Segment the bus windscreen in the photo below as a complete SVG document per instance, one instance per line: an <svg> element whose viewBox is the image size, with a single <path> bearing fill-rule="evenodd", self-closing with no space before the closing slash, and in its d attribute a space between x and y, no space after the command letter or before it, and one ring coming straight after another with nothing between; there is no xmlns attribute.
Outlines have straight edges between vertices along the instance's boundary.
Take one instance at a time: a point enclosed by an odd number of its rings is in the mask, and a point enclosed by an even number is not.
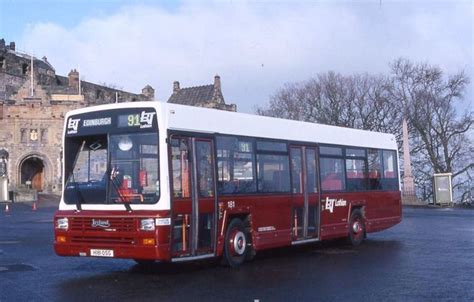
<svg viewBox="0 0 474 302"><path fill-rule="evenodd" d="M66 138L65 143L67 155L65 165L65 171L67 178L64 197L66 204L115 204L119 203L146 204L157 203L160 193L158 151L158 134L155 132L129 134L131 133L93 135L85 137L72 137Z"/></svg>

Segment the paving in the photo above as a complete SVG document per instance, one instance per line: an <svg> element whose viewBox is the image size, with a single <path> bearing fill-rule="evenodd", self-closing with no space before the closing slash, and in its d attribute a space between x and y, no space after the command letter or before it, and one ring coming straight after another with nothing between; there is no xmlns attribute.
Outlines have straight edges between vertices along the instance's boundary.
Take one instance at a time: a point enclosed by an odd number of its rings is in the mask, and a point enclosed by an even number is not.
<svg viewBox="0 0 474 302"><path fill-rule="evenodd" d="M218 260L173 264L157 264L147 267L136 265L132 260L65 257L55 256L52 245L53 238L52 219L55 207L40 206L34 212L30 204L10 204L10 212L4 212L4 204L0 204L0 301L76 301L99 300L124 301L355 301L474 301L474 211L465 209L404 208L404 217L402 223L386 231L368 235L368 239L359 247L351 248L337 241L273 250L259 253L254 261L247 263L239 269L220 267Z"/></svg>

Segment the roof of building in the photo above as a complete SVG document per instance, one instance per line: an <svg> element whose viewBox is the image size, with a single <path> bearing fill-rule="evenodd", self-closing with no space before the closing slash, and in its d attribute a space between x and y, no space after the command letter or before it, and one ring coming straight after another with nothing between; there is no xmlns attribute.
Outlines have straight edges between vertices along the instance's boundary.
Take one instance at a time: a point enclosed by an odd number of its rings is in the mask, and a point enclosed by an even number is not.
<svg viewBox="0 0 474 302"><path fill-rule="evenodd" d="M212 85L196 86L197 87L182 88L178 90L173 92L168 101L170 103L190 105L195 105L202 104L210 102L213 98L214 94L214 85L210 84Z"/></svg>
<svg viewBox="0 0 474 302"><path fill-rule="evenodd" d="M40 68L53 71L54 73L55 71L55 70L53 66L47 61L37 58L33 56L34 63L34 68ZM8 49L7 52L19 57L23 58L27 60L31 60L31 55L14 50L12 50Z"/></svg>

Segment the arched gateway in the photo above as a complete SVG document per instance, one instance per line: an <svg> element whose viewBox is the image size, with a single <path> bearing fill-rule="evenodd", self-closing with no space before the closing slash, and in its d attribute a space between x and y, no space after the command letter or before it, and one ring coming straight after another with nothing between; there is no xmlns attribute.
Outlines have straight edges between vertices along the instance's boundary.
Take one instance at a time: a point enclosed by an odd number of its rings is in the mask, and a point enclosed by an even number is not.
<svg viewBox="0 0 474 302"><path fill-rule="evenodd" d="M39 192L43 191L44 187L44 183L45 165L44 161L38 156L33 156L28 157L21 161L20 167L20 183L23 185L29 185L33 189L37 190Z"/></svg>

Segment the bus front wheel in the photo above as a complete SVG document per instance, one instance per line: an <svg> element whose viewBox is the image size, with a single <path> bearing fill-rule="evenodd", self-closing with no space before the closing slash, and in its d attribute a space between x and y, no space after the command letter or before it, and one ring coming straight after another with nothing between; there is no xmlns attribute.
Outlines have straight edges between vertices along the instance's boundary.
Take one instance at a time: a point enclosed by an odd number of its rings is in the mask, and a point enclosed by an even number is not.
<svg viewBox="0 0 474 302"><path fill-rule="evenodd" d="M361 244L365 236L365 221L363 217L362 212L360 209L354 209L351 214L349 224L349 233L348 240L349 238L349 243L354 246L357 246Z"/></svg>
<svg viewBox="0 0 474 302"><path fill-rule="evenodd" d="M226 233L224 247L223 263L228 265L232 267L237 267L241 265L245 260L248 252L247 239L245 232L245 228L243 222L237 218L233 218L229 224Z"/></svg>

